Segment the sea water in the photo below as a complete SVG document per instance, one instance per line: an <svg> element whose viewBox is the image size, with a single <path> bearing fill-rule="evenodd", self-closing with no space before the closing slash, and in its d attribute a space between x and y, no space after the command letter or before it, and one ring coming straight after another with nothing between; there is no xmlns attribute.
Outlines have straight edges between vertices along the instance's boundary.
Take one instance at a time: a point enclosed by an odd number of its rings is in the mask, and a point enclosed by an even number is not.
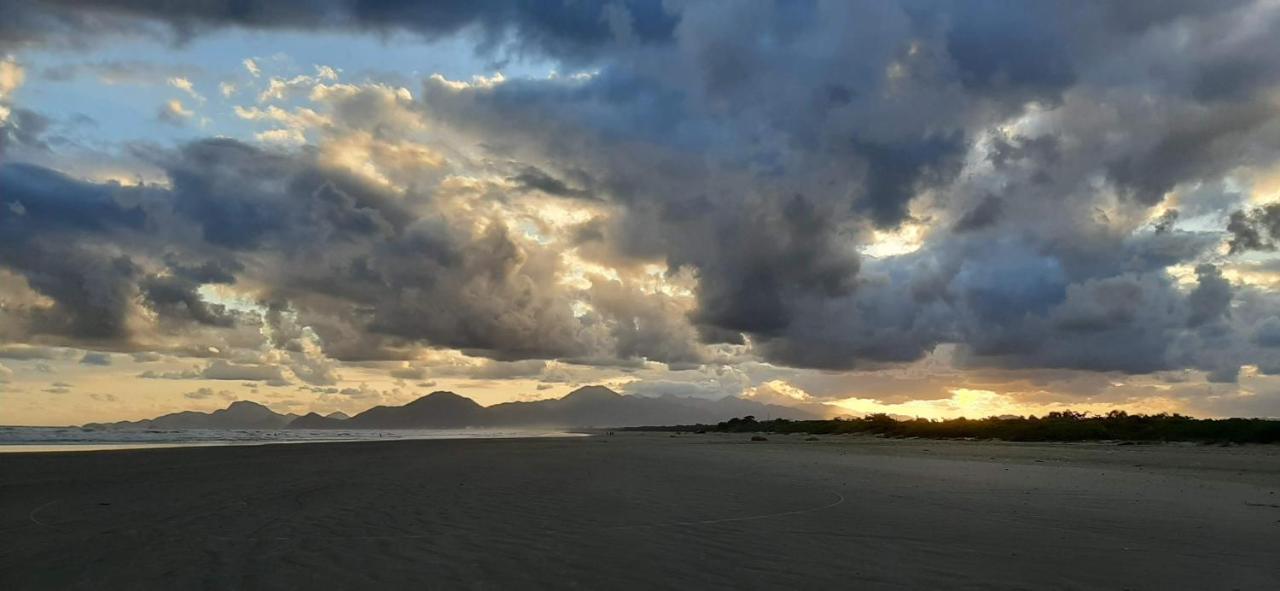
<svg viewBox="0 0 1280 591"><path fill-rule="evenodd" d="M121 449L298 443L377 441L424 439L472 439L581 436L580 433L539 430L485 429L348 430L338 429L314 430L291 429L269 430L177 429L91 429L76 427L0 427L0 453L11 452L97 451Z"/></svg>

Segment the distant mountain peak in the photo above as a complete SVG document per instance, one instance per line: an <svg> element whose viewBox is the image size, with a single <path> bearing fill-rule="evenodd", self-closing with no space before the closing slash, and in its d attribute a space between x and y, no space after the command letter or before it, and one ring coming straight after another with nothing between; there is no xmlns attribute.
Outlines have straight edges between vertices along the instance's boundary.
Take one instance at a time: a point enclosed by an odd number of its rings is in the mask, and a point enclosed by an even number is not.
<svg viewBox="0 0 1280 591"><path fill-rule="evenodd" d="M614 400L622 397L622 395L604 386L593 385L579 388L565 395L560 399L566 401L605 400Z"/></svg>
<svg viewBox="0 0 1280 591"><path fill-rule="evenodd" d="M252 401L240 400L230 403L226 409L219 411L213 411L216 413L222 413L242 416L263 417L277 414L265 405Z"/></svg>
<svg viewBox="0 0 1280 591"><path fill-rule="evenodd" d="M323 416L325 418L339 420L345 420L350 418L351 416L341 411L335 411Z"/></svg>
<svg viewBox="0 0 1280 591"><path fill-rule="evenodd" d="M413 406L425 404L453 404L479 407L480 405L473 400L464 396L448 391L441 390L432 392L408 403L404 406Z"/></svg>
<svg viewBox="0 0 1280 591"><path fill-rule="evenodd" d="M467 398L463 396L450 391L442 390L438 390L430 393L420 398Z"/></svg>
<svg viewBox="0 0 1280 591"><path fill-rule="evenodd" d="M311 412L295 419L288 424L288 428L309 429L320 429L337 428L341 426L342 420L328 416L322 416L315 412Z"/></svg>
<svg viewBox="0 0 1280 591"><path fill-rule="evenodd" d="M266 406L256 402L241 400L232 402L225 408L210 412L188 411L177 412L150 419L90 425L99 428L116 428L213 429L271 429L280 428L288 424L296 418L293 414L286 415L274 412Z"/></svg>
<svg viewBox="0 0 1280 591"><path fill-rule="evenodd" d="M238 400L232 402L228 405L227 410L243 408L246 409L253 408L257 408L269 410L265 405L257 402L246 400Z"/></svg>
<svg viewBox="0 0 1280 591"><path fill-rule="evenodd" d="M584 386L560 398L525 402L508 402L485 407L466 397L447 391L434 391L402 406L376 406L349 418L339 411L325 416L312 411L302 416L280 414L257 402L236 400L226 408L207 413L187 411L140 421L93 425L99 428L122 428L271 429L285 427L304 429L409 429L488 427L572 427L715 423L736 416L754 415L758 417L821 418L828 413L819 408L804 408L770 405L735 397L712 400L668 395L653 397L623 395L603 386Z"/></svg>

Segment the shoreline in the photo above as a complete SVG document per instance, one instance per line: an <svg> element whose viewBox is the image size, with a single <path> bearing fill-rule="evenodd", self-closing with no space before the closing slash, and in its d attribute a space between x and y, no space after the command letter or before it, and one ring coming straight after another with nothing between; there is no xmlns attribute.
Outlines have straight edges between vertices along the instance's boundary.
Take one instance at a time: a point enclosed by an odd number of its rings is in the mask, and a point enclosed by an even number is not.
<svg viewBox="0 0 1280 591"><path fill-rule="evenodd" d="M46 440L0 441L0 454L84 453L135 450L207 447L236 447L285 444L291 445L315 443L358 443L450 439L510 439L589 436L579 430L547 431L535 430L435 430L420 429L416 430L320 431L250 430L219 431L215 430L119 431L123 434L189 434L193 436L224 432L265 436L258 438L216 438L177 440L165 439L146 440L128 439L73 440ZM299 437L299 435L317 435L314 437ZM284 437L265 437L277 434Z"/></svg>

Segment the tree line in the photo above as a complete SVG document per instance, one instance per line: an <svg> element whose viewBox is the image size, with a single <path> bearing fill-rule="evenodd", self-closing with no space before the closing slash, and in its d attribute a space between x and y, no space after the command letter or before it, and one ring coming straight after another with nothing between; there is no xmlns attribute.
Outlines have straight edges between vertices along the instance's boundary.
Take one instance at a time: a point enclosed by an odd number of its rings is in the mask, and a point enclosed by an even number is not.
<svg viewBox="0 0 1280 591"><path fill-rule="evenodd" d="M920 418L901 420L886 414L874 414L862 417L824 420L758 420L752 415L712 424L634 427L629 430L650 431L805 434L873 434L887 437L953 439L995 439L1011 441L1087 441L1108 440L1141 442L1280 443L1280 420L1248 418L1200 419L1175 413L1131 414L1117 410L1099 416L1067 410L1049 413L1043 416L990 417L979 419L958 418L937 420Z"/></svg>

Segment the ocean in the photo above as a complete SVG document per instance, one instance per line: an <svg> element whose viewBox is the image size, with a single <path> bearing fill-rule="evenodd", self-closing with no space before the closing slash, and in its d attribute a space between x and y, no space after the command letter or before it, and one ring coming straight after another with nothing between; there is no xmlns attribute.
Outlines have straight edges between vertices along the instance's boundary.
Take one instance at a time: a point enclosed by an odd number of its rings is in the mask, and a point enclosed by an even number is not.
<svg viewBox="0 0 1280 591"><path fill-rule="evenodd" d="M90 451L179 447L337 442L381 441L413 439L474 439L581 436L581 433L540 430L486 429L353 430L303 430L297 429L263 430L182 429L170 430L151 429L125 430L88 429L77 427L34 427L0 426L0 453Z"/></svg>

